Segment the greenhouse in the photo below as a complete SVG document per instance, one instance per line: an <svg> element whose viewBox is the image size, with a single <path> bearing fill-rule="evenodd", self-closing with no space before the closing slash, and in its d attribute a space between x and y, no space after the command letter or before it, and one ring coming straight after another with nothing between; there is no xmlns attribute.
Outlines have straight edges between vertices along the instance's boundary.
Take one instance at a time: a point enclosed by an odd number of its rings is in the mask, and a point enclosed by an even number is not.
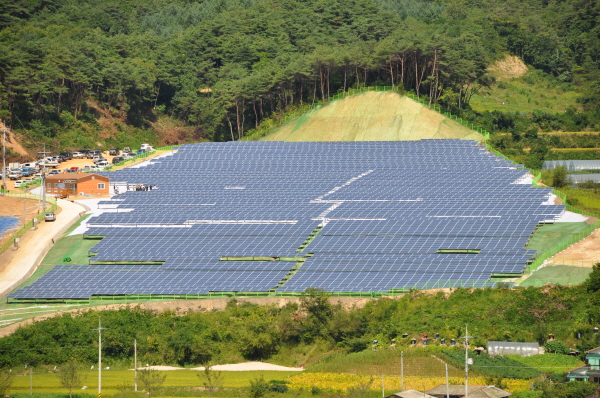
<svg viewBox="0 0 600 398"><path fill-rule="evenodd" d="M588 182L590 181L596 183L600 183L600 173L596 173L592 174L569 174L570 184L575 187L582 183Z"/></svg>
<svg viewBox="0 0 600 398"><path fill-rule="evenodd" d="M541 349L538 343L514 342L489 341L487 346L489 355L513 355L530 356L544 353L543 347Z"/></svg>
<svg viewBox="0 0 600 398"><path fill-rule="evenodd" d="M600 160L557 160L553 161L544 161L542 168L542 170L554 170L554 168L562 166L566 168L568 172L595 171L600 172Z"/></svg>

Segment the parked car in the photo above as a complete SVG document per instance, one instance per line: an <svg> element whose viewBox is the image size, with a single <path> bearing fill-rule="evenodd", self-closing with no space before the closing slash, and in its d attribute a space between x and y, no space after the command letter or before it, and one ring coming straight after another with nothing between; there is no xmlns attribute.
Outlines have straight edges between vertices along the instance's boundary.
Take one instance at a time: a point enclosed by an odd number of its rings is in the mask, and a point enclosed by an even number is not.
<svg viewBox="0 0 600 398"><path fill-rule="evenodd" d="M98 164L98 162L105 161L107 160L101 156L96 156L93 158L93 162L96 164Z"/></svg>
<svg viewBox="0 0 600 398"><path fill-rule="evenodd" d="M87 153L87 158L89 159L93 159L95 155L96 156L102 156L102 152L99 150L92 150Z"/></svg>
<svg viewBox="0 0 600 398"><path fill-rule="evenodd" d="M83 169L84 172L97 171L101 169L98 166L94 165L85 165Z"/></svg>
<svg viewBox="0 0 600 398"><path fill-rule="evenodd" d="M21 178L22 178L22 176L21 169L10 169L10 171L8 175L9 179L13 180L17 180Z"/></svg>
<svg viewBox="0 0 600 398"><path fill-rule="evenodd" d="M16 188L18 188L25 184L26 183L22 180L18 180L20 181L15 181L14 186Z"/></svg>
<svg viewBox="0 0 600 398"><path fill-rule="evenodd" d="M116 156L120 155L120 152L118 148L111 148L109 151L109 155L112 156Z"/></svg>
<svg viewBox="0 0 600 398"><path fill-rule="evenodd" d="M60 173L60 171L55 169L53 170L52 170L48 173L49 177L51 175L55 175Z"/></svg>
<svg viewBox="0 0 600 398"><path fill-rule="evenodd" d="M72 167L71 167L69 171L73 173L75 173L79 172L79 167L74 167L76 166Z"/></svg>
<svg viewBox="0 0 600 398"><path fill-rule="evenodd" d="M76 152L72 153L72 158L75 159L80 159L84 157L84 154L80 152Z"/></svg>
<svg viewBox="0 0 600 398"><path fill-rule="evenodd" d="M105 167L109 165L109 163L106 159L102 159L102 160L97 162L96 165L99 167Z"/></svg>
<svg viewBox="0 0 600 398"><path fill-rule="evenodd" d="M37 170L36 170L32 168L23 168L21 171L22 176L27 177L29 177L35 174Z"/></svg>
<svg viewBox="0 0 600 398"><path fill-rule="evenodd" d="M124 147L123 152L126 153L131 153L131 148L129 147Z"/></svg>
<svg viewBox="0 0 600 398"><path fill-rule="evenodd" d="M73 158L72 153L68 152L63 152L65 153L61 153L58 155L66 159L67 160L72 160Z"/></svg>
<svg viewBox="0 0 600 398"><path fill-rule="evenodd" d="M113 165L124 161L124 158L120 156L117 156L112 159L112 163Z"/></svg>

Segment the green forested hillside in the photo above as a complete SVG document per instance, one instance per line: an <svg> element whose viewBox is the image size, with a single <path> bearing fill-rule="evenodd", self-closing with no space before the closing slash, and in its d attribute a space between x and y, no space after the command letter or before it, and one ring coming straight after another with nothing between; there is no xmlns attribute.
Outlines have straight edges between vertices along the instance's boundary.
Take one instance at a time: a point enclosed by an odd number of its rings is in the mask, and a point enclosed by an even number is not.
<svg viewBox="0 0 600 398"><path fill-rule="evenodd" d="M140 309L123 309L118 311L86 312L74 315L67 314L20 328L11 335L0 339L0 368L21 363L28 363L35 366L61 363L73 357L86 362L94 362L97 354L97 335L90 331L102 315L102 325L110 329L103 333L104 358L110 363L128 362L133 354L133 340L137 338L139 359L153 363L188 365L209 362L223 363L246 360L266 360L285 365L306 366L314 363L328 353L364 351L376 339L385 347L395 339L398 345L409 345L412 338L438 333L449 342L464 335L464 326L468 323L470 333L477 336L473 341L474 346L484 346L489 341L537 341L543 345L551 332L566 346L584 351L600 345L600 337L592 332L599 319L598 302L600 269L595 269L587 284L574 287L546 286L540 288L502 289L456 289L451 293L428 294L414 291L398 299L382 298L369 302L363 307L346 309L327 301L327 296L319 290L309 290L298 303L289 303L284 306L260 306L231 300L224 311L192 312L180 315L167 311L160 314Z"/></svg>
<svg viewBox="0 0 600 398"><path fill-rule="evenodd" d="M0 4L0 115L12 128L26 134L28 146L44 142L60 147L130 140L162 140L155 124L164 120L196 127L193 134L167 138L171 141L205 138L213 140L239 139L262 120L293 105L317 100L347 88L368 85L398 85L471 119L480 121L489 131L510 131L505 114L479 114L469 111L470 97L494 81L486 71L487 66L507 53L517 55L554 85L576 91L583 117L575 116L556 122L559 129L574 124L580 129L597 128L600 118L597 111L600 44L597 22L600 11L598 3L585 0L568 1L434 0L138 0L14 0ZM106 128L105 118L112 118L112 128Z"/></svg>

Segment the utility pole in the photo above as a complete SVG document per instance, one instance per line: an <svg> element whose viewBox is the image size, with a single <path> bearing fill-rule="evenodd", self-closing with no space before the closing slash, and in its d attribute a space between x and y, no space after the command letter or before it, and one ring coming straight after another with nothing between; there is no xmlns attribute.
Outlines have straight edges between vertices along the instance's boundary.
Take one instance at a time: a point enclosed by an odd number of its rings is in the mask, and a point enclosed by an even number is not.
<svg viewBox="0 0 600 398"><path fill-rule="evenodd" d="M401 355L401 391L404 391L404 353L402 350Z"/></svg>
<svg viewBox="0 0 600 398"><path fill-rule="evenodd" d="M137 377L137 341L138 340L134 339L134 390L136 393L138 388Z"/></svg>
<svg viewBox="0 0 600 398"><path fill-rule="evenodd" d="M468 398L468 367L469 363L468 352L468 343L469 339L473 339L477 336L469 336L468 333L468 324L466 324L465 329L465 336L459 338L466 340L465 341L465 393L464 398Z"/></svg>
<svg viewBox="0 0 600 398"><path fill-rule="evenodd" d="M385 394L384 379L384 374L382 374L382 398L385 398Z"/></svg>
<svg viewBox="0 0 600 398"><path fill-rule="evenodd" d="M449 365L445 364L445 368L446 384L446 398L448 398L450 397L449 392L449 383L448 370L448 366Z"/></svg>
<svg viewBox="0 0 600 398"><path fill-rule="evenodd" d="M101 387L101 378L102 364L101 360L102 346L102 330L107 330L106 328L102 328L101 323L101 317L99 317L98 328L96 329L90 329L93 331L97 330L98 331L99 341L98 362L98 398L102 398L101 393L102 392Z"/></svg>
<svg viewBox="0 0 600 398"><path fill-rule="evenodd" d="M29 370L30 382L30 395L33 395L33 384L32 373L32 369L30 366Z"/></svg>
<svg viewBox="0 0 600 398"><path fill-rule="evenodd" d="M5 125L3 121L3 158L2 179L2 190L5 191L6 189L6 137L7 131Z"/></svg>
<svg viewBox="0 0 600 398"><path fill-rule="evenodd" d="M46 146L44 143L44 149L42 152L38 152L38 155L41 154L43 159L42 164L42 168L41 173L42 175L41 184L43 200L43 206L42 211L45 212L46 210L47 203L46 202L46 165L47 161L46 160L47 154L51 153L46 151Z"/></svg>

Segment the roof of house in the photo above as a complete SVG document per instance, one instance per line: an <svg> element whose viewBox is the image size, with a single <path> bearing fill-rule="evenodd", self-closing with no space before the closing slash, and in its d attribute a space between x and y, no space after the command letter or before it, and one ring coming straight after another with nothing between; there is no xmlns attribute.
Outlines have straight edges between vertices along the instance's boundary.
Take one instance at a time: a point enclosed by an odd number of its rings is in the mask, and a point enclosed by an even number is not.
<svg viewBox="0 0 600 398"><path fill-rule="evenodd" d="M586 376L588 368L587 366L582 366L569 370L567 373L572 376L578 376L576 375L582 376Z"/></svg>
<svg viewBox="0 0 600 398"><path fill-rule="evenodd" d="M468 394L470 398L502 398L510 396L512 394L494 386L482 386L470 385L468 388ZM452 395L464 396L465 389L465 385L448 385L448 392ZM445 385L441 385L424 392L433 395L445 395L447 390Z"/></svg>
<svg viewBox="0 0 600 398"><path fill-rule="evenodd" d="M420 391L412 389L408 390L406 390L401 392L395 393L385 398L436 398L432 396L424 393Z"/></svg>
<svg viewBox="0 0 600 398"><path fill-rule="evenodd" d="M587 354L591 353L594 354L600 354L600 347L597 347L595 348L584 352Z"/></svg>
<svg viewBox="0 0 600 398"><path fill-rule="evenodd" d="M91 177L94 179L98 179L106 181L110 179L108 177L92 173L67 173L63 174L56 174L46 177L46 181L54 181L75 180L77 181L87 179Z"/></svg>

